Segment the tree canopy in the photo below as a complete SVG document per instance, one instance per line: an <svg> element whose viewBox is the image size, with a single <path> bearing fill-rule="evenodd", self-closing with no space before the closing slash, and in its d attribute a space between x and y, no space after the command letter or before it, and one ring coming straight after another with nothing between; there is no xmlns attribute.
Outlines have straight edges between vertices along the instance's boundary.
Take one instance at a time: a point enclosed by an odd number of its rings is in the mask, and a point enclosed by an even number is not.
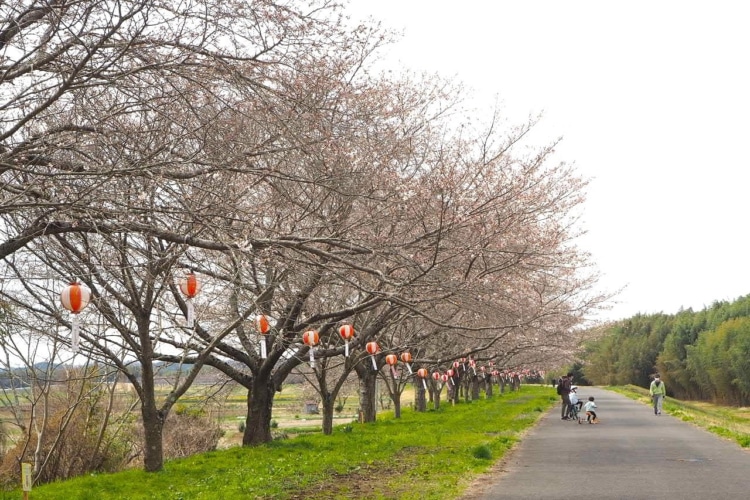
<svg viewBox="0 0 750 500"><path fill-rule="evenodd" d="M351 349L376 339L389 349L418 351L425 367L470 355L516 368L558 364L578 348L581 326L606 297L595 291L597 278L588 254L575 245L586 183L571 166L554 160L554 143L537 147L526 142L536 120L503 130L498 109L481 118L461 107L462 88L437 76L375 72L375 56L393 38L376 25L347 23L341 6L324 0L309 2L252 0L236 2L127 0L44 2L17 0L0 4L0 218L0 255L3 259L2 297L18 319L9 335L44 338L67 346L72 319L59 305L59 290L73 280L91 289L91 305L81 316L82 353L120 369L138 392L146 438L146 470L162 468L161 432L166 417L203 365L212 365L248 389L247 445L268 441L272 396L312 347L301 342L303 332L313 329L322 334L317 356L341 356L344 342L335 333L342 322L354 323L358 332ZM154 392L154 363L189 363L191 369L163 399ZM260 313L272 319L267 356L262 357L253 321ZM177 285L187 274L200 277L201 295L187 299ZM185 322L195 307L196 325Z"/></svg>

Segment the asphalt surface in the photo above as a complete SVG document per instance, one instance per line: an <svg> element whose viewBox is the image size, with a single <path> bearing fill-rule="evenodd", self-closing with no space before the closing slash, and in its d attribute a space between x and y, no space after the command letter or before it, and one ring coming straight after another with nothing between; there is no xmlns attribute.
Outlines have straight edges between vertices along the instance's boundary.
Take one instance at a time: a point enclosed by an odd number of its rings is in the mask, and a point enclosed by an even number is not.
<svg viewBox="0 0 750 500"><path fill-rule="evenodd" d="M560 404L548 412L509 455L499 471L492 474L488 482L469 492L465 498L496 500L523 499L630 499L750 499L750 453L736 444L666 414L655 416L652 408L618 394L597 388L581 387L578 392L581 400L586 401L590 395L595 397L601 423L597 425L560 420Z"/></svg>

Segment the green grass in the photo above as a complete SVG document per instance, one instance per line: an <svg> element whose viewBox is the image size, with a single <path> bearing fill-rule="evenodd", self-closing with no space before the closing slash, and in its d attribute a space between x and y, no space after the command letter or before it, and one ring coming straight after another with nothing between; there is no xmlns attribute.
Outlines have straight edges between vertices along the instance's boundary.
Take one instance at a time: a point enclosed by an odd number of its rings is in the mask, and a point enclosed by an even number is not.
<svg viewBox="0 0 750 500"><path fill-rule="evenodd" d="M237 447L167 462L162 472L148 474L137 469L115 474L89 476L34 488L32 495L33 500L58 499L282 499L446 499L458 497L476 475L487 471L558 399L548 387L524 386L519 392L452 406L444 403L439 410L420 413L410 410L402 410L402 418L396 420L391 413L381 413L374 424L349 423L335 427L332 436L310 433L252 448ZM0 498L20 498L18 491L0 494Z"/></svg>
<svg viewBox="0 0 750 500"><path fill-rule="evenodd" d="M744 447L750 447L750 411L746 408L741 408L721 406L705 402L691 401L682 401L667 397L663 406L665 412L675 417L707 430L717 435L735 442ZM617 392L645 404L650 405L651 401L647 390L633 385L621 387L607 387L607 389Z"/></svg>

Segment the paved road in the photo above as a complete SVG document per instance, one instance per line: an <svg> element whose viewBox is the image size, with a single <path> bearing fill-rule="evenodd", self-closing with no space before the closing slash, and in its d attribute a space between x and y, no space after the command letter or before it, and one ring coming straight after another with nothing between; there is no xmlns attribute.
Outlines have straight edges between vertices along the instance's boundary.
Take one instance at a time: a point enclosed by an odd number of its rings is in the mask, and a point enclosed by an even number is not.
<svg viewBox="0 0 750 500"><path fill-rule="evenodd" d="M750 453L737 445L665 414L656 417L651 408L615 393L596 388L581 387L578 392L584 402L590 395L595 397L601 422L598 426L561 421L559 405L547 414L511 453L501 470L490 477L491 484L477 487L464 498L495 500L564 499L680 499L750 499Z"/></svg>

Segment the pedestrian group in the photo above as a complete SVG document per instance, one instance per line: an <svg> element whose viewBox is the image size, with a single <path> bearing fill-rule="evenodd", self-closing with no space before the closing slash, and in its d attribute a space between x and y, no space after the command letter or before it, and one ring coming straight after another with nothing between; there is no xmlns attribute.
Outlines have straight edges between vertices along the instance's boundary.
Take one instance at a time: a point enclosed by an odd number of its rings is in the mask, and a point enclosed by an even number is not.
<svg viewBox="0 0 750 500"><path fill-rule="evenodd" d="M596 413L597 407L594 396L590 396L585 403L579 399L577 392L578 386L572 384L573 373L567 373L557 380L557 394L561 396L562 405L561 412L561 420L576 420L582 424L582 419L579 415L581 411L585 412L586 422L590 424L598 424L599 420ZM661 415L664 401L666 397L666 386L657 372L654 376L649 388L649 392L653 405L654 414L657 416Z"/></svg>

